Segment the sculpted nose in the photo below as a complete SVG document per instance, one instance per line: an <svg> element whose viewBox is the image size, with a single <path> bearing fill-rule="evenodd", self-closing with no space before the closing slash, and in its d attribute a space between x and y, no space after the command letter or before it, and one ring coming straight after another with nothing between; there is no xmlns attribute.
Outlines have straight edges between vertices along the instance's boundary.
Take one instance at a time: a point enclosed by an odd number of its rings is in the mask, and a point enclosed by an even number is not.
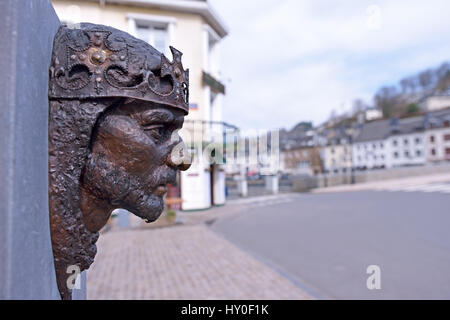
<svg viewBox="0 0 450 320"><path fill-rule="evenodd" d="M185 171L189 169L191 165L192 161L192 156L188 150L184 142L180 141L172 150L169 154L167 160L168 165L182 171Z"/></svg>

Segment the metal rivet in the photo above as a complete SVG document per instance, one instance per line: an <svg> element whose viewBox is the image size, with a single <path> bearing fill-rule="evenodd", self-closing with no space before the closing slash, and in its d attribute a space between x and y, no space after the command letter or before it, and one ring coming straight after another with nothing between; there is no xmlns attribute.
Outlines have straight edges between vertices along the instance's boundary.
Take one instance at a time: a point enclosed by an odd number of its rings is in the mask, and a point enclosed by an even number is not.
<svg viewBox="0 0 450 320"><path fill-rule="evenodd" d="M100 64L104 62L105 62L106 58L106 52L102 50L96 50L91 56L91 62L95 64Z"/></svg>

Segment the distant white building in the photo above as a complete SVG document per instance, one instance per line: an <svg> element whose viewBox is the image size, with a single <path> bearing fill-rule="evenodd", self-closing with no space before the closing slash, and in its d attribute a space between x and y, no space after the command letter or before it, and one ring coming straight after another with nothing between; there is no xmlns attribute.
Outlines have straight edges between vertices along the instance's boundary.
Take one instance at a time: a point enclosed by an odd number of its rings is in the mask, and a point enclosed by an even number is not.
<svg viewBox="0 0 450 320"><path fill-rule="evenodd" d="M383 115L381 110L374 108L370 108L366 110L365 111L365 120L367 121L371 121L379 119L381 119Z"/></svg>
<svg viewBox="0 0 450 320"><path fill-rule="evenodd" d="M383 117L382 111L376 108L369 108L358 112L357 115L357 119L358 123L363 123L372 121L380 119Z"/></svg>
<svg viewBox="0 0 450 320"><path fill-rule="evenodd" d="M352 152L351 137L342 130L338 129L333 131L330 136L327 137L327 145L323 147L323 156L324 168L325 172L336 173L346 172L352 168Z"/></svg>
<svg viewBox="0 0 450 320"><path fill-rule="evenodd" d="M450 108L450 89L445 92L438 94L433 94L425 97L420 100L419 103L420 108L425 111L434 111L441 110L446 108Z"/></svg>
<svg viewBox="0 0 450 320"><path fill-rule="evenodd" d="M427 146L426 149L426 153L427 161L432 162L437 162L446 161L450 160L450 110L444 110L442 111L433 113L427 117L426 122L426 126L425 141Z"/></svg>
<svg viewBox="0 0 450 320"><path fill-rule="evenodd" d="M424 121L424 116L408 118L398 120L398 124L395 118L391 126L391 134L387 140L387 144L389 147L388 163L387 167L391 167L413 165L422 165L426 163Z"/></svg>
<svg viewBox="0 0 450 320"><path fill-rule="evenodd" d="M382 120L367 123L363 125L358 136L355 138L353 146L353 161L355 169L364 169L387 168L412 165L421 165L426 163L425 132L425 127L424 116L410 118Z"/></svg>
<svg viewBox="0 0 450 320"><path fill-rule="evenodd" d="M362 126L358 134L355 138L352 146L353 154L353 167L360 170L363 169L367 169L384 168L389 166L389 146L387 142L390 132L390 120L381 120L366 123Z"/></svg>

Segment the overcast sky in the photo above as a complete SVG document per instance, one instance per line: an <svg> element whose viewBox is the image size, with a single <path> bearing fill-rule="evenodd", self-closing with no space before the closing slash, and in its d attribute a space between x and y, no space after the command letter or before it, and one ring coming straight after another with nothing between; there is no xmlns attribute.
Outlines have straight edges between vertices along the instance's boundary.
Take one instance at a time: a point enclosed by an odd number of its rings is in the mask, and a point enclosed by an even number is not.
<svg viewBox="0 0 450 320"><path fill-rule="evenodd" d="M326 120L334 109L339 113L349 110L354 99L362 98L371 104L373 95L378 88L384 85L394 85L403 77L429 67L437 67L441 62L450 61L450 0L407 1L403 0L368 1L282 0L210 0L211 4L229 27L230 33L223 41L221 50L222 74L227 91L224 101L224 120L244 128L261 129L290 128L300 121L313 121L315 126Z"/></svg>

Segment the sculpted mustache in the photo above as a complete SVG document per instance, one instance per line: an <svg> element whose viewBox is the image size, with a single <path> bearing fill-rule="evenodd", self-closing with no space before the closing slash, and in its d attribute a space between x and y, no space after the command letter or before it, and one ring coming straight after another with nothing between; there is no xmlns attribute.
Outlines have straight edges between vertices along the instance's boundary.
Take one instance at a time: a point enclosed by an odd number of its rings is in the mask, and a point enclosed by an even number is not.
<svg viewBox="0 0 450 320"><path fill-rule="evenodd" d="M159 185L166 185L169 183L175 183L176 181L176 171L171 169L170 171L158 174L144 182L147 185L152 187L152 189L156 189Z"/></svg>
<svg viewBox="0 0 450 320"><path fill-rule="evenodd" d="M137 175L131 175L118 166L116 166L103 157L93 157L89 159L84 172L83 173L83 178L87 176L95 177L94 183L88 185L91 191L98 195L98 197L103 198L105 197L105 186L108 191L109 195L115 198L112 202L117 203L126 198L131 196L132 190L147 190L147 192L154 192L158 186L176 182L176 170L166 166L159 167L148 177L144 177Z"/></svg>

